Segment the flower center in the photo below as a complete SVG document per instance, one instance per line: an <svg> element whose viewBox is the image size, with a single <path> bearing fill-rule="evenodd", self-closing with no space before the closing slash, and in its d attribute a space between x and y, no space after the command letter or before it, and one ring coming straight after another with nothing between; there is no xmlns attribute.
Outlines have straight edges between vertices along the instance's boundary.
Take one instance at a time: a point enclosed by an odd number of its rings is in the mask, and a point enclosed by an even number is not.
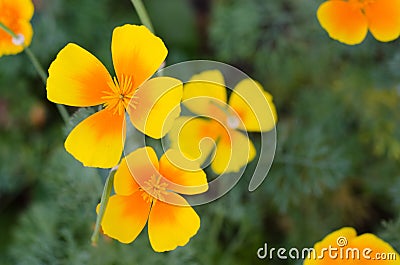
<svg viewBox="0 0 400 265"><path fill-rule="evenodd" d="M168 193L167 188L168 184L164 182L161 181L161 176L158 176L152 175L149 180L145 181L143 187L144 188L139 188L143 191L142 195L143 199L148 202L153 202L156 200L160 200L164 201L165 197L164 196Z"/></svg>
<svg viewBox="0 0 400 265"><path fill-rule="evenodd" d="M122 75L119 81L115 76L113 81L109 82L108 85L112 91L103 91L107 95L102 97L105 101L104 105L106 110L107 109L113 112L113 114L123 115L125 111L130 103L133 97L134 99L135 88L133 87L132 76L128 76ZM132 106L135 107L134 103Z"/></svg>
<svg viewBox="0 0 400 265"><path fill-rule="evenodd" d="M24 44L25 40L25 38L23 34L16 34L15 37L12 37L12 43L15 45L19 46Z"/></svg>

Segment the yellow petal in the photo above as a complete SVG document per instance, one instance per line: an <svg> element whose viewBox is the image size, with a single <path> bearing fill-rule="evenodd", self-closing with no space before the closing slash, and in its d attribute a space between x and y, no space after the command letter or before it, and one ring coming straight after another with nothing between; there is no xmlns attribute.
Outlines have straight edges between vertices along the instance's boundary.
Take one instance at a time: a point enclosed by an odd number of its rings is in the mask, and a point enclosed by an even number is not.
<svg viewBox="0 0 400 265"><path fill-rule="evenodd" d="M127 161L128 157L124 157L119 165L114 177L114 187L115 193L119 195L128 196L132 194L138 190L139 186L132 175L128 166L128 162Z"/></svg>
<svg viewBox="0 0 400 265"><path fill-rule="evenodd" d="M191 111L196 114L201 115L212 115L217 107L214 105L219 105L223 106L227 102L227 98L225 84L224 79L222 73L218 70L212 70L208 71L205 71L199 74L193 76L184 86L184 90L182 100L183 104Z"/></svg>
<svg viewBox="0 0 400 265"><path fill-rule="evenodd" d="M328 33L331 38L349 45L353 45L361 43L366 37L368 30L367 20L361 10L355 5L349 2L341 1L326 1L319 6L317 13L317 17L321 25Z"/></svg>
<svg viewBox="0 0 400 265"><path fill-rule="evenodd" d="M77 125L69 134L65 142L65 149L86 166L104 168L109 168L115 166L119 162L123 149L125 138L125 124L124 115L113 115L109 110L103 110L90 116Z"/></svg>
<svg viewBox="0 0 400 265"><path fill-rule="evenodd" d="M167 201L174 201L179 202L179 205L188 205L186 206L179 206L173 205L159 201L155 202L150 212L148 226L148 232L151 245L154 250L158 252L170 251L179 246L183 246L187 244L190 238L196 234L200 226L200 218L196 213L181 196L173 193L168 193Z"/></svg>
<svg viewBox="0 0 400 265"><path fill-rule="evenodd" d="M180 115L180 103L182 96L182 84L178 79L167 77L157 77L149 80L142 85L136 93L129 105L128 110L131 122L138 130L151 137L157 139L163 137L171 128L175 119Z"/></svg>
<svg viewBox="0 0 400 265"><path fill-rule="evenodd" d="M159 175L158 171L159 165L157 156L154 150L150 147L144 147L137 149L128 155L125 159L126 163L122 168L123 171L121 173L125 175L125 178L119 178L114 181L116 192L118 194L128 194L134 187L132 183L128 183L126 178L128 174L132 176L132 180L142 186L144 185L144 182L151 178L152 175L157 176ZM126 187L125 185L128 185L132 187ZM127 165L127 168L124 167Z"/></svg>
<svg viewBox="0 0 400 265"><path fill-rule="evenodd" d="M132 76L133 87L139 87L142 83L153 75L165 59L167 55L167 50L162 40L154 35L144 26L131 25L128 24L115 28L112 36L112 54L115 71L119 80L123 80L122 76Z"/></svg>
<svg viewBox="0 0 400 265"><path fill-rule="evenodd" d="M208 185L206 175L202 169L200 169L200 165L194 161L191 161L184 158L178 150L168 149L160 159L160 166L159 171L162 176L172 182L168 184L168 189L182 194L198 194L207 191Z"/></svg>
<svg viewBox="0 0 400 265"><path fill-rule="evenodd" d="M378 0L369 4L365 8L365 13L367 17L368 21L369 29L374 37L379 41L386 42L394 40L398 38L400 34L400 0Z"/></svg>
<svg viewBox="0 0 400 265"><path fill-rule="evenodd" d="M168 135L171 143L171 148L179 150L180 152L186 159L195 161L199 164L202 165L206 160L209 156L214 148L216 140L218 136L213 129L211 122L207 119L192 117L179 117L175 122L171 130Z"/></svg>
<svg viewBox="0 0 400 265"><path fill-rule="evenodd" d="M220 174L232 172L238 172L241 168L254 159L256 152L255 148L253 144L246 135L238 131L232 130L225 130L221 137L217 143L216 152L214 159L211 164L211 167L215 173Z"/></svg>
<svg viewBox="0 0 400 265"><path fill-rule="evenodd" d="M101 62L94 56L86 50L75 44L70 43L63 48L58 54L56 59L51 63L49 70L49 77L47 81L47 96L49 100L56 103L79 107L99 105L105 101L101 98L107 95L103 92L112 91L108 85L112 80L107 70Z"/></svg>
<svg viewBox="0 0 400 265"><path fill-rule="evenodd" d="M231 95L229 100L229 104L236 112L243 123L239 123L239 129L250 131L261 131L263 132L271 130L275 125L277 121L277 115L275 106L272 101L272 97L268 92L264 91L260 84L250 79L245 79L238 83Z"/></svg>
<svg viewBox="0 0 400 265"><path fill-rule="evenodd" d="M103 232L110 237L118 240L123 243L129 243L136 239L136 238L143 229L147 221L150 209L150 203L143 199L141 192L136 192L129 196L125 196L115 195L110 197L101 223Z"/></svg>

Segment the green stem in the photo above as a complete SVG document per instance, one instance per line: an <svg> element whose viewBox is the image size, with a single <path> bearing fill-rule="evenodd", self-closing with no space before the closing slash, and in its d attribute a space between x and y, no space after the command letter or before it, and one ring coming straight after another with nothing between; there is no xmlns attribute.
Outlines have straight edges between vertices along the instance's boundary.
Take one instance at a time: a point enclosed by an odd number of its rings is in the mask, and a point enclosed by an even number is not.
<svg viewBox="0 0 400 265"><path fill-rule="evenodd" d="M131 0L132 3L134 7L135 8L140 20L141 20L142 24L146 26L150 31L154 33L154 29L145 7L144 6L141 0Z"/></svg>
<svg viewBox="0 0 400 265"><path fill-rule="evenodd" d="M91 241L93 245L96 245L98 240L100 227L108 202L111 192L113 184L113 181L116 170L113 167L110 172L106 180L101 198L99 211L97 217L95 227L93 233L91 237Z"/></svg>
<svg viewBox="0 0 400 265"><path fill-rule="evenodd" d="M45 71L42 67L37 58L34 54L28 47L24 47L24 50L31 62L36 71L42 80L45 86L46 85L47 77L47 75ZM65 124L68 124L69 120L69 115L64 105L56 104L58 110ZM12 30L2 23L0 21L0 28L10 35L14 38L18 37L17 36Z"/></svg>

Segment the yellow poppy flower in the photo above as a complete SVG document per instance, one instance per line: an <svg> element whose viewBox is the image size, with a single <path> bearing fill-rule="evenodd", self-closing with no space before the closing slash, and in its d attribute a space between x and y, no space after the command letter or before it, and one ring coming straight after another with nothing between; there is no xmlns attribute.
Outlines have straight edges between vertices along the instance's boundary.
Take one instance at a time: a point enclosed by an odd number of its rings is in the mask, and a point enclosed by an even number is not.
<svg viewBox="0 0 400 265"><path fill-rule="evenodd" d="M34 11L34 7L31 0L0 0L0 23L3 28L0 28L0 57L4 55L8 55L20 53L26 47L30 45L33 34L32 25L31 27L30 21L33 15ZM10 31L17 36L13 36L6 29L10 30Z"/></svg>
<svg viewBox="0 0 400 265"><path fill-rule="evenodd" d="M277 119L276 109L272 101L272 96L263 89L260 84L250 79L245 79L239 82L233 90L227 104L227 94L222 73L217 70L210 70L193 76L189 82L185 84L182 101L185 106L198 117L182 117L178 118L169 134L172 148L179 149L187 159L196 159L201 165L215 149L215 153L211 163L211 167L215 173L219 174L238 171L255 157L256 151L253 144L242 131L257 132L263 132L271 130L275 126Z"/></svg>
<svg viewBox="0 0 400 265"><path fill-rule="evenodd" d="M368 264L391 265L396 265L400 264L400 256L389 244L372 234L368 233L358 236L354 228L346 227L339 230L335 231L328 235L321 241L315 244L314 248L315 252L310 254L310 256L304 261L304 265L327 265L342 264L363 265Z"/></svg>
<svg viewBox="0 0 400 265"><path fill-rule="evenodd" d="M114 189L116 194L110 197L101 223L104 234L123 243L129 243L135 240L148 221L148 233L150 242L153 249L158 252L170 251L179 246L184 246L197 232L200 226L200 218L184 198L178 194L198 194L204 192L208 189L208 185L205 173L198 167L189 171L179 168L172 164L167 157L174 156L176 151L170 149L158 160L154 151L150 146L138 149L131 153L122 160L114 177ZM98 212L100 204L97 208Z"/></svg>
<svg viewBox="0 0 400 265"><path fill-rule="evenodd" d="M162 138L171 127L174 119L179 116L180 110L179 105L182 95L182 84L179 80L167 77L159 77L148 80L155 72L164 60L167 54L167 50L161 39L155 36L144 26L126 25L114 29L111 44L112 57L116 75L113 79L100 61L86 50L75 44L69 44L61 50L49 68L49 77L47 81L47 96L49 100L56 103L79 107L93 106L103 104L104 108L86 119L77 125L68 136L65 142L65 149L86 166L105 168L113 167L119 162L125 141L125 110L129 115L132 124L140 131L154 138Z"/></svg>
<svg viewBox="0 0 400 265"><path fill-rule="evenodd" d="M394 40L398 38L400 34L400 0L331 0L325 2L319 6L317 13L317 17L321 25L328 33L330 37L341 42L350 45L360 44L365 38L369 29L372 35L379 41L386 42Z"/></svg>

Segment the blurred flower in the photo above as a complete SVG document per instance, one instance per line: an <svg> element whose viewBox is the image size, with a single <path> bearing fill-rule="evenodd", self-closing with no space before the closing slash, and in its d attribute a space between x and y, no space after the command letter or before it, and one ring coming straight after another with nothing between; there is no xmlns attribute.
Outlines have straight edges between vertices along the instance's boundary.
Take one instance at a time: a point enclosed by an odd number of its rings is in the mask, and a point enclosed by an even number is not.
<svg viewBox="0 0 400 265"><path fill-rule="evenodd" d="M387 264L400 265L400 256L389 244L372 234L368 233L358 236L354 228L346 227L339 230L335 231L328 235L321 241L315 244L314 247L315 253L310 255L304 262L304 265L317 265L350 264L354 265L377 264L383 265Z"/></svg>
<svg viewBox="0 0 400 265"><path fill-rule="evenodd" d="M176 193L189 194L198 194L204 192L208 189L208 185L205 173L197 166L190 166L191 170L184 170L173 165L167 157L176 155L177 151L169 150L163 155L159 162L153 148L146 147L135 150L123 159L114 177L114 187L116 195L110 197L102 222L103 233L124 243L129 243L136 239L148 220L148 233L150 242L153 249L158 252L169 251L186 244L192 236L196 234L200 226L200 218L184 198ZM97 208L98 212L100 204Z"/></svg>
<svg viewBox="0 0 400 265"><path fill-rule="evenodd" d="M173 149L179 149L187 158L196 159L201 165L215 149L215 155L211 163L212 170L218 174L238 171L255 157L256 152L253 144L243 131L254 132L265 132L273 129L277 120L276 110L270 94L263 90L260 84L250 79L245 79L239 82L233 90L227 104L227 94L223 74L217 70L210 70L193 76L189 82L185 84L182 102L190 111L197 115L196 117L181 117L177 119L169 135Z"/></svg>
<svg viewBox="0 0 400 265"><path fill-rule="evenodd" d="M8 55L20 53L26 47L30 45L33 34L32 25L31 27L30 21L33 15L34 11L34 7L31 0L0 0L0 57L4 55Z"/></svg>
<svg viewBox="0 0 400 265"><path fill-rule="evenodd" d="M369 29L372 35L378 40L384 42L392 41L399 37L400 33L400 0L329 0L320 5L317 12L317 17L321 25L328 33L330 37L341 42L350 45L360 44L365 38Z"/></svg>
<svg viewBox="0 0 400 265"><path fill-rule="evenodd" d="M83 121L72 130L65 142L65 149L86 166L106 168L113 167L119 162L123 148L126 134L125 111L127 111L134 126L142 132L154 138L161 138L171 128L173 120L180 114L179 104L182 94L182 85L179 80L166 77L159 77L148 80L163 62L167 54L167 50L161 39L155 36L144 26L126 25L114 29L111 43L112 57L116 75L113 79L100 61L86 50L75 44L70 43L60 51L58 55L49 68L49 77L47 81L47 96L49 100L56 103L79 107L93 106L103 104L104 108Z"/></svg>

